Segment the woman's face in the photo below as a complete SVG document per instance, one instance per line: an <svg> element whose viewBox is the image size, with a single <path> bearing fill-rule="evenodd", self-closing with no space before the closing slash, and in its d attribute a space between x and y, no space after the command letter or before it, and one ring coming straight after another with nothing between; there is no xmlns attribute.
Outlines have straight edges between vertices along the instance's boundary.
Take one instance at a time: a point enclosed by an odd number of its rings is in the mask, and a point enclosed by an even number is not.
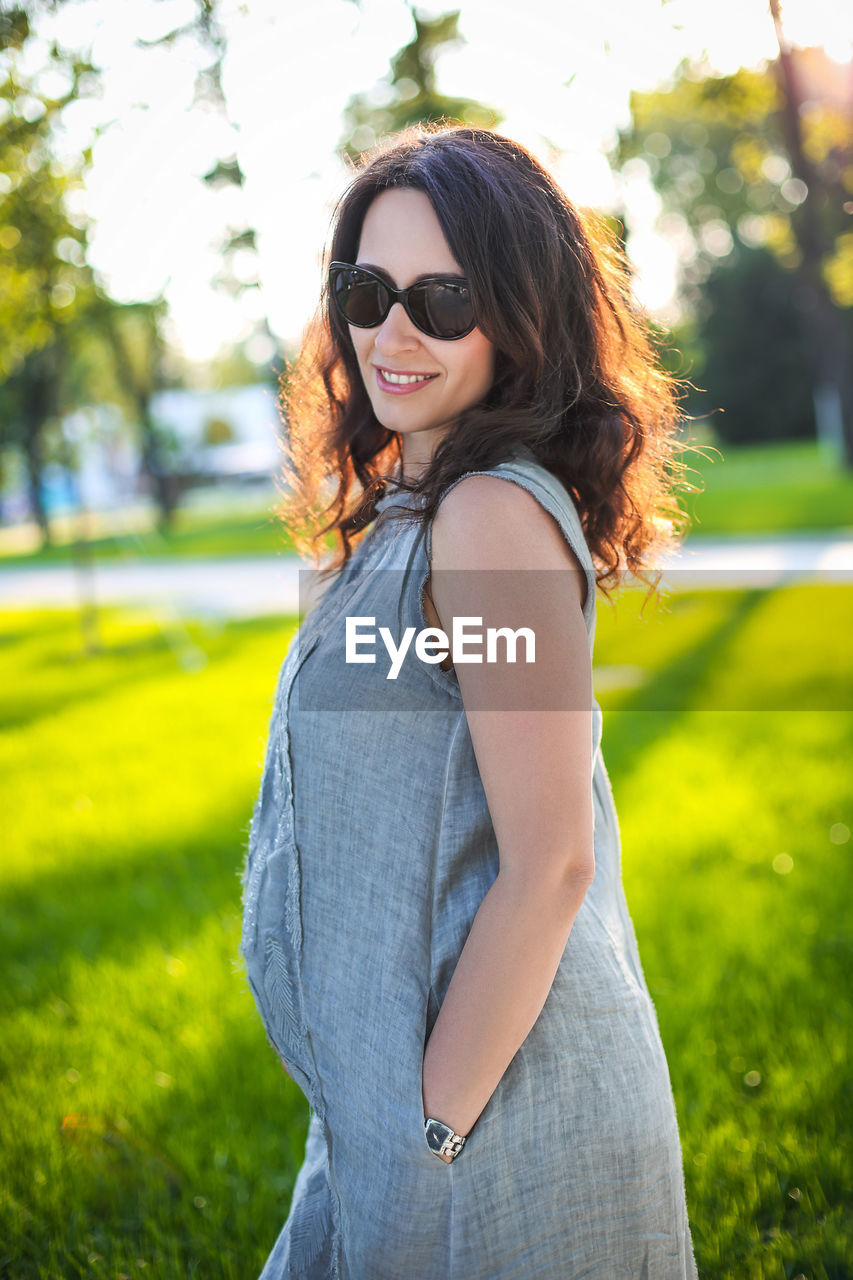
<svg viewBox="0 0 853 1280"><path fill-rule="evenodd" d="M494 377L494 347L477 328L460 340L443 340L429 337L415 326L399 302L395 302L383 323L370 329L348 326L367 392L379 423L402 437L404 474L411 478L427 465L437 445L462 412L480 401L491 388ZM389 189L374 199L365 216L355 264L378 272L397 288L405 288L424 276L465 274L450 250L431 202L424 193L411 189ZM385 374L424 376L423 381L392 385Z"/></svg>

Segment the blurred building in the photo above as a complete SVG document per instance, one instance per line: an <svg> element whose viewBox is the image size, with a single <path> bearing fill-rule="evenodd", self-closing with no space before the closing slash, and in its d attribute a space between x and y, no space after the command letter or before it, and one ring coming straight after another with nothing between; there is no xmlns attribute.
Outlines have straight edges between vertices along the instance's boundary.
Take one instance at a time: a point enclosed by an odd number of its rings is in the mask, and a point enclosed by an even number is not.
<svg viewBox="0 0 853 1280"><path fill-rule="evenodd" d="M280 453L279 443L281 423L275 390L265 383L206 391L179 389L162 391L152 396L151 409L156 424L173 442L177 471L194 477L197 483L225 480L248 482L269 482L278 468Z"/></svg>
<svg viewBox="0 0 853 1280"><path fill-rule="evenodd" d="M281 423L275 390L265 383L230 387L212 391L180 389L157 392L151 399L151 414L162 443L162 451L167 469L180 477L183 488L233 484L270 484L280 468ZM91 511L114 511L147 496L149 487L141 467L140 432L135 425L127 423L114 405L86 407L68 416L61 425L66 462L47 461L41 482L45 507L49 514L61 514L84 506ZM6 449L3 455L0 523L13 524L27 520L31 515L23 457L17 449Z"/></svg>

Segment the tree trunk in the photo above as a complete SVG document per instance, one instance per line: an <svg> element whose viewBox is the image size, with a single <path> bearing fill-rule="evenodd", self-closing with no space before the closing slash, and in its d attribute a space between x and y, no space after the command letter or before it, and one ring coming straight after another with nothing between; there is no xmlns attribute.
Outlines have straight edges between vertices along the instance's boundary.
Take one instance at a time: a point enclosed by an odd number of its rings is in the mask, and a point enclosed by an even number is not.
<svg viewBox="0 0 853 1280"><path fill-rule="evenodd" d="M834 303L822 273L822 266L830 247L824 243L818 212L819 196L832 197L805 153L801 124L802 95L800 91L796 64L782 26L779 0L769 0L780 52L776 67L783 98L782 127L793 173L807 188L806 198L790 219L801 255L800 276L804 330L811 348L815 377L815 408L818 436L821 445L853 469L853 378L850 371L850 345L845 314Z"/></svg>
<svg viewBox="0 0 853 1280"><path fill-rule="evenodd" d="M55 400L55 361L51 350L47 349L30 358L26 363L23 373L23 405L24 445L28 477L28 489L31 511L41 531L43 549L53 544L48 514L44 501L43 484L44 457L43 452L43 433Z"/></svg>
<svg viewBox="0 0 853 1280"><path fill-rule="evenodd" d="M154 498L158 511L158 526L163 533L171 527L178 504L181 490L179 479L164 466L162 450L150 409L151 391L157 380L157 371L153 371L149 385L144 385L135 372L133 362L125 346L116 317L107 311L103 319L104 332L112 349L118 373L133 400L141 436L140 453L142 468L151 483ZM151 348L151 360L156 361L158 337L155 325L152 321Z"/></svg>
<svg viewBox="0 0 853 1280"><path fill-rule="evenodd" d="M143 469L151 482L158 511L158 526L161 532L166 532L172 526L180 495L180 486L178 478L163 466L162 452L150 410L150 396L143 394L134 394L142 439L141 454Z"/></svg>

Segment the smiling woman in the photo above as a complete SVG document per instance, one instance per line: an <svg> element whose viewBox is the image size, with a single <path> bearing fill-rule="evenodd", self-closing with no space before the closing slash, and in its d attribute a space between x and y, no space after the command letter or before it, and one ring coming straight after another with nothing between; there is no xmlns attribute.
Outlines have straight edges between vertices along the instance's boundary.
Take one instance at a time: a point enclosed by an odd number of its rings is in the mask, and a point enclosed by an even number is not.
<svg viewBox="0 0 853 1280"><path fill-rule="evenodd" d="M677 1123L667 1064L621 884L619 828L601 748L602 715L591 689L597 589L625 563L641 573L664 523L677 410L628 295L622 261L590 232L566 197L524 148L487 130L415 130L380 151L358 172L337 213L322 312L286 388L294 514L325 500L341 544L329 587L301 627L282 666L245 867L242 955L268 1036L312 1106L307 1147L287 1218L261 1280L430 1280L455 1275L470 1280L612 1280L616 1276L695 1280ZM346 644L374 623L393 662L350 661ZM470 653L471 623L486 637L485 662Z"/></svg>

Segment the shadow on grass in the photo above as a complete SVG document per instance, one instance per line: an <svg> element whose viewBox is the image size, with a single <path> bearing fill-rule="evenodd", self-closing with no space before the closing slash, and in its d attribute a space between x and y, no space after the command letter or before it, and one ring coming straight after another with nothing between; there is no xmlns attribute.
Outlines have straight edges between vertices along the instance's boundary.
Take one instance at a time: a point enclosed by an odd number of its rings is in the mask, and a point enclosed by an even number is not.
<svg viewBox="0 0 853 1280"><path fill-rule="evenodd" d="M18 645L24 645L42 640L46 637L79 628L79 615L63 609L41 610L36 614L18 610L5 612L5 619L16 617L15 625L8 627L0 627L0 649L11 649ZM23 620L18 621L16 615Z"/></svg>
<svg viewBox="0 0 853 1280"><path fill-rule="evenodd" d="M296 619L282 615L266 615L259 618L230 620L225 628L207 628L196 622L165 627L121 641L106 642L101 652L87 655L80 646L55 646L27 664L16 687L7 684L0 716L0 729L21 729L75 706L106 698L114 691L126 686L130 677L135 688L168 675L202 670L210 665L232 658L248 640L281 632L283 661ZM22 643L44 638L46 629L40 625L17 636ZM49 629L49 635L68 634L68 622ZM134 663L129 676L122 663Z"/></svg>
<svg viewBox="0 0 853 1280"><path fill-rule="evenodd" d="M6 1240L5 1260L16 1280L41 1280L48 1276L89 1275L92 1255L112 1274L139 1274L139 1259L149 1274L159 1277L196 1277L200 1280L250 1280L258 1275L286 1217L295 1177L302 1159L309 1112L307 1101L278 1065L247 1000L247 1017L227 1020L221 1038L184 1058L185 1080L149 1095L129 1117L103 1110L64 1117L55 1115L54 1186L35 1203L26 1231L18 1221ZM11 1203L32 1203L32 1168L39 1164L39 1147L24 1134L8 1191Z"/></svg>
<svg viewBox="0 0 853 1280"><path fill-rule="evenodd" d="M604 725L607 769L616 779L630 774L631 762L636 755L665 737L686 714L701 707L703 687L707 686L721 652L725 651L766 599L766 590L753 589L735 594L725 601L726 611L717 626L707 632L701 640L670 660L665 666L655 672L634 692L626 697L617 708L604 709ZM706 698L707 709L714 709ZM624 713L643 713L637 716Z"/></svg>
<svg viewBox="0 0 853 1280"><path fill-rule="evenodd" d="M2 898L4 926L0 948L5 975L0 1007L32 1005L51 996L62 996L69 963L112 958L127 964L136 948L159 939L165 951L176 952L208 914L239 913L241 893L239 879L248 842L252 797L247 795L244 802L211 813L203 828L167 846L140 840L133 851L115 862L42 874L31 884L5 889Z"/></svg>

